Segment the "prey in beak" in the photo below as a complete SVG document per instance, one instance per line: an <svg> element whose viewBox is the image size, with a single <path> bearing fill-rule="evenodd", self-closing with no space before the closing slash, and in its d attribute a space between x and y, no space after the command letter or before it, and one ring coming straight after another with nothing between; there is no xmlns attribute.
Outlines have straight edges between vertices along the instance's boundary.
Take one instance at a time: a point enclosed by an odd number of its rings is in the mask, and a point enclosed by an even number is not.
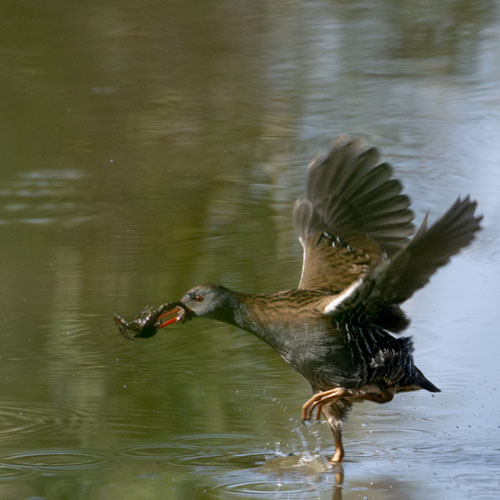
<svg viewBox="0 0 500 500"><path fill-rule="evenodd" d="M162 328L174 323L181 322L191 319L192 313L190 309L180 302L170 302L162 305L156 309L148 307L138 313L133 321L128 322L123 318L117 315L114 316L114 320L122 336L128 340L136 341L140 338L149 338L155 335L158 329Z"/></svg>

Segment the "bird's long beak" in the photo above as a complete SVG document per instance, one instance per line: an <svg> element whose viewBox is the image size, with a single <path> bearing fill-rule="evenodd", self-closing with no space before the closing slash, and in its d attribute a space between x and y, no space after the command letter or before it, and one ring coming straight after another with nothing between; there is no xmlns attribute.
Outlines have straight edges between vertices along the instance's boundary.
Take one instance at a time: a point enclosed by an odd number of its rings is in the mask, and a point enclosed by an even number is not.
<svg viewBox="0 0 500 500"><path fill-rule="evenodd" d="M160 329L174 323L181 322L185 321L188 317L186 309L181 306L176 306L169 310L164 312L158 317L156 325L158 329Z"/></svg>

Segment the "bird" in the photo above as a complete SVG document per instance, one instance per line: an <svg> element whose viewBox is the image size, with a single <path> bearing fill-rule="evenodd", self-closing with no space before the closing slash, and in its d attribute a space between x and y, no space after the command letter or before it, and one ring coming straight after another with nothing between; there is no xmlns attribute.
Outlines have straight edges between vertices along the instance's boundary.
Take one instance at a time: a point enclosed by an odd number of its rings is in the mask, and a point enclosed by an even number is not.
<svg viewBox="0 0 500 500"><path fill-rule="evenodd" d="M437 221L429 226L427 213L416 232L409 197L403 193L402 183L395 178L392 165L380 161L379 149L367 146L363 138L341 135L325 156L316 155L307 167L306 196L296 201L293 211L294 227L303 248L302 271L297 288L276 292L252 294L238 292L215 283L199 285L189 290L179 301L165 304L155 311L147 311L130 324L118 316L114 319L127 338L151 337L158 329L193 318L208 318L224 322L250 332L268 344L311 385L312 395L302 406L301 418L305 422L324 416L332 433L335 449L330 463L340 463L345 455L342 437L342 427L354 403L365 401L388 403L398 393L423 389L432 393L440 392L439 388L427 379L414 363L412 336L399 336L411 323L400 306L428 282L431 276L455 254L471 243L480 227L482 216L476 216L477 201L459 197Z"/></svg>

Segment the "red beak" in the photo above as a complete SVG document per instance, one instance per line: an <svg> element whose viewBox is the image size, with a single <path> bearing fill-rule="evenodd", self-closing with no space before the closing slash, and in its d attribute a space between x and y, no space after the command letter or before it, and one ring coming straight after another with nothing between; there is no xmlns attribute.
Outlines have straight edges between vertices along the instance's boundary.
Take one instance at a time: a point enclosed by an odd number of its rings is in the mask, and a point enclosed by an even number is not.
<svg viewBox="0 0 500 500"><path fill-rule="evenodd" d="M187 318L186 311L183 307L177 306L172 309L164 312L158 317L157 322L157 328L160 329L174 323L179 322L183 322Z"/></svg>

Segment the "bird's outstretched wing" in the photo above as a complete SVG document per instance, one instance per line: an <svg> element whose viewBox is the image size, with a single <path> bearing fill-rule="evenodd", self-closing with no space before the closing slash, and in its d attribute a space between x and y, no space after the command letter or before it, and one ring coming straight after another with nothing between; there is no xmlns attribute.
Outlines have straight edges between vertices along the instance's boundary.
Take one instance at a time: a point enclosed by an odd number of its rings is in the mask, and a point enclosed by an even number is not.
<svg viewBox="0 0 500 500"><path fill-rule="evenodd" d="M377 148L367 148L361 139L341 136L325 158L316 157L307 168L307 198L296 202L294 209L294 225L304 250L303 270L298 288L313 290L323 289L338 294L373 268L386 256L390 256L407 246L414 229L412 222L414 215L409 208L410 202L408 197L402 194L401 182L392 178L393 170L388 163L380 163Z"/></svg>
<svg viewBox="0 0 500 500"><path fill-rule="evenodd" d="M475 216L477 202L472 200L467 196L464 200L458 198L445 214L429 228L427 228L427 215L415 236L408 245L377 265L338 295L325 304L324 314L334 316L347 313L360 318L376 318L380 313L405 301L428 282L431 275L440 267L446 264L452 256L470 243L479 229L482 216Z"/></svg>

